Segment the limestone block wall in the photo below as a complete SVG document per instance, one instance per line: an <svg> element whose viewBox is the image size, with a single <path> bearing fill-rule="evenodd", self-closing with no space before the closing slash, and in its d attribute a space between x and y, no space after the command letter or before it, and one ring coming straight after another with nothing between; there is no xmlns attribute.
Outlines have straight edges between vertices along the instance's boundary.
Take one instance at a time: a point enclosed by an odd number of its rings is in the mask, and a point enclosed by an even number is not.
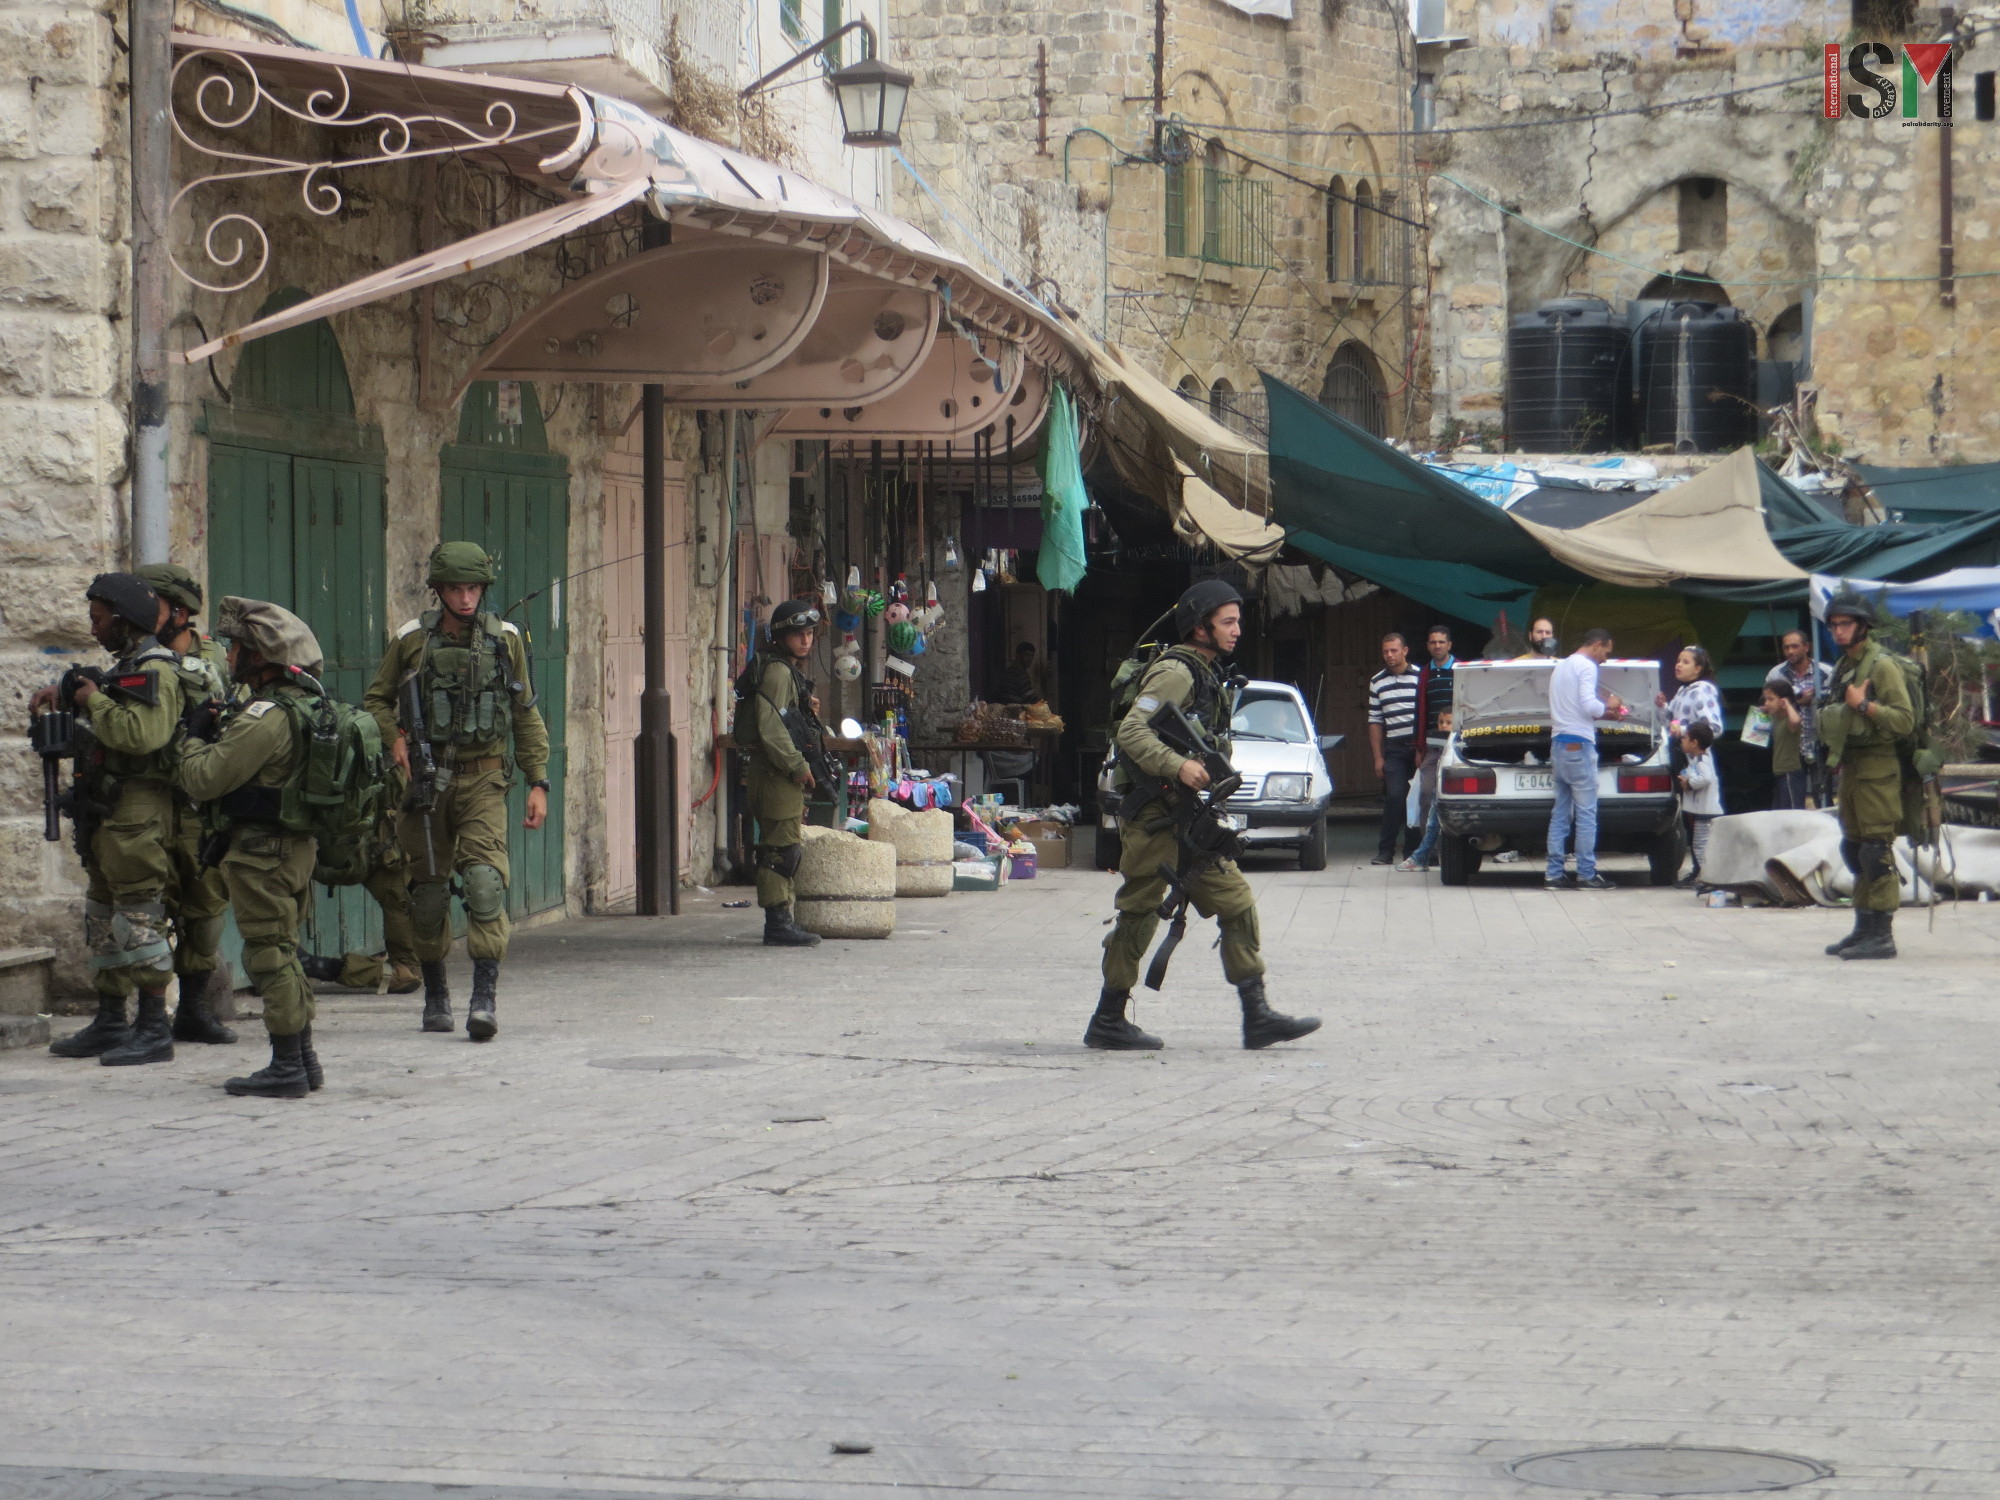
<svg viewBox="0 0 2000 1500"><path fill-rule="evenodd" d="M119 336L126 281L126 140L123 123L124 68L113 42L111 17L90 6L55 3L0 8L0 945L53 945L63 954L57 982L66 989L81 989L80 872L68 845L42 842L39 765L24 739L26 697L72 662L104 660L88 633L81 593L94 573L120 565L125 529L119 497L126 464L123 389L127 353Z"/></svg>

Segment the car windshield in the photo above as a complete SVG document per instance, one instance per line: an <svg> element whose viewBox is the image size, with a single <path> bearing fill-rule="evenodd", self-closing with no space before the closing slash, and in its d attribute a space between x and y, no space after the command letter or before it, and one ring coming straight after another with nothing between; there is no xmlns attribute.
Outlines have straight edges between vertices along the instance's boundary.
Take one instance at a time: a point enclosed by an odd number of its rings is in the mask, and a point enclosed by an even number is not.
<svg viewBox="0 0 2000 1500"><path fill-rule="evenodd" d="M1297 743L1307 742L1309 738L1304 720L1295 701L1287 696L1244 697L1239 703L1230 724L1233 736Z"/></svg>

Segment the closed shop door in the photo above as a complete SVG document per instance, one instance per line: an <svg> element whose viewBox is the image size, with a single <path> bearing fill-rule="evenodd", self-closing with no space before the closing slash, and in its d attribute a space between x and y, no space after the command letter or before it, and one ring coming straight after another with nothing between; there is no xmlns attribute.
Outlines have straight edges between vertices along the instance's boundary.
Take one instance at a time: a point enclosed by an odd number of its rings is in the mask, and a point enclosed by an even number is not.
<svg viewBox="0 0 2000 1500"><path fill-rule="evenodd" d="M564 900L567 662L567 615L563 575L567 573L569 504L566 460L548 453L542 418L532 383L480 382L467 391L458 442L444 448L441 465L441 540L475 540L499 560L498 581L487 591L488 608L526 632L538 707L547 726L551 745L549 815L542 829L531 832L522 827L527 789L519 775L509 797L510 912L518 916L562 907Z"/></svg>
<svg viewBox="0 0 2000 1500"><path fill-rule="evenodd" d="M313 629L325 654L324 683L333 697L358 704L385 647L383 460L380 433L357 422L343 359L330 328L322 320L253 342L239 363L229 403L208 402L203 419L208 438L208 620L223 594L267 599L294 611ZM316 906L304 947L319 955L380 949L379 909L359 886L333 892L315 886ZM267 313L302 298L302 293L284 292L266 302Z"/></svg>

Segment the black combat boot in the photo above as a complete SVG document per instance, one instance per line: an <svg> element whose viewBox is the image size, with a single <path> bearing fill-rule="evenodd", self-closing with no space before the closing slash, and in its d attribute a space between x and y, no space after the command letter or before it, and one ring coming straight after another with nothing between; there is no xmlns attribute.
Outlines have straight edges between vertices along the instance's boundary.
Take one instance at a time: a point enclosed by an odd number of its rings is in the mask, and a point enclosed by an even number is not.
<svg viewBox="0 0 2000 1500"><path fill-rule="evenodd" d="M1266 1002L1264 981L1261 976L1237 985L1243 1016L1243 1045L1246 1050L1256 1050L1281 1042L1295 1040L1316 1031L1323 1024L1317 1017L1290 1017L1271 1010Z"/></svg>
<svg viewBox="0 0 2000 1500"><path fill-rule="evenodd" d="M794 919L792 904L765 908L765 926L762 943L769 946L817 946L822 937L799 926Z"/></svg>
<svg viewBox="0 0 2000 1500"><path fill-rule="evenodd" d="M1868 929L1868 912L1864 909L1857 907L1853 910L1854 924L1850 932L1834 943L1827 945L1824 950L1828 956L1841 956L1846 950L1862 940Z"/></svg>
<svg viewBox="0 0 2000 1500"><path fill-rule="evenodd" d="M114 1066L140 1065L173 1060L175 1053L171 1023L167 1015L164 990L150 991L141 989L138 996L137 1019L123 1042L99 1055L100 1064Z"/></svg>
<svg viewBox="0 0 2000 1500"><path fill-rule="evenodd" d="M1898 954L1893 938L1893 912L1863 911L1858 914L1861 920L1859 936L1841 950L1839 956L1844 960L1871 959L1894 959Z"/></svg>
<svg viewBox="0 0 2000 1500"><path fill-rule="evenodd" d="M97 1056L122 1044L130 1032L124 997L99 996L97 1016L81 1030L52 1041L48 1049L53 1055L69 1058L81 1058Z"/></svg>
<svg viewBox="0 0 2000 1500"><path fill-rule="evenodd" d="M303 1060L302 1034L287 1036L271 1036L271 1061L266 1067L245 1077L228 1079L224 1085L225 1091L233 1096L297 1099L306 1097L312 1087Z"/></svg>
<svg viewBox="0 0 2000 1500"><path fill-rule="evenodd" d="M299 960L302 969L308 979L318 982L339 983L345 966L344 958L301 954Z"/></svg>
<svg viewBox="0 0 2000 1500"><path fill-rule="evenodd" d="M314 1048L311 1026L309 1022L298 1035L301 1063L307 1077L309 1090L318 1091L324 1086L324 1073Z"/></svg>
<svg viewBox="0 0 2000 1500"><path fill-rule="evenodd" d="M179 981L179 1001L174 1015L171 1034L174 1040L208 1044L232 1044L238 1041L237 1033L218 1019L214 1013L212 996L222 974L219 969L203 974L181 977Z"/></svg>
<svg viewBox="0 0 2000 1500"><path fill-rule="evenodd" d="M421 966L425 994L421 1029L427 1032L449 1033L454 1030L445 961L422 961Z"/></svg>
<svg viewBox="0 0 2000 1500"><path fill-rule="evenodd" d="M490 1040L497 1032L496 995L499 961L492 959L473 959L473 991L468 1011L467 1024L468 1037L476 1042Z"/></svg>
<svg viewBox="0 0 2000 1500"><path fill-rule="evenodd" d="M1084 1039L1086 1046L1101 1050L1157 1050L1163 1047L1162 1039L1145 1032L1125 1017L1126 1007L1130 997L1130 989L1115 989L1102 987L1097 1007L1088 1025Z"/></svg>

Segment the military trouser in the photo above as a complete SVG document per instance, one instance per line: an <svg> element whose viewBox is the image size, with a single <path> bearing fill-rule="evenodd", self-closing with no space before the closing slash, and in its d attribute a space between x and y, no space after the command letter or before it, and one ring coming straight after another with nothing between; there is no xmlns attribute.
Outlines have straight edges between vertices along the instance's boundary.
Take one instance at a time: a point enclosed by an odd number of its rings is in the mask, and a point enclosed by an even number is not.
<svg viewBox="0 0 2000 1500"><path fill-rule="evenodd" d="M1857 909L1894 913L1901 905L1901 887L1894 859L1894 843L1903 821L1902 772L1898 756L1848 752L1840 765L1836 802L1843 838L1842 856L1855 877L1853 900Z"/></svg>
<svg viewBox="0 0 2000 1500"><path fill-rule="evenodd" d="M378 849L376 860L363 884L381 909L386 954L390 963L413 966L418 962L416 936L410 912L409 878L410 866L401 849L393 829Z"/></svg>
<svg viewBox="0 0 2000 1500"><path fill-rule="evenodd" d="M1158 908L1168 895L1168 884L1159 874L1159 865L1177 866L1180 845L1172 822L1143 819L1135 823L1120 819L1122 883L1116 898L1117 920L1104 942L1103 983L1108 989L1129 990L1139 982L1140 968L1159 925ZM1240 984L1264 974L1254 894L1233 860L1208 862L1190 881L1192 903L1202 916L1216 918L1220 930L1224 972L1230 984Z"/></svg>
<svg viewBox="0 0 2000 1500"><path fill-rule="evenodd" d="M211 974L220 966L220 951L228 900L227 886L219 868L203 869L200 850L207 837L200 815L184 805L176 808L176 836L167 849L172 872L165 900L175 931L174 969L177 975L193 977Z"/></svg>
<svg viewBox="0 0 2000 1500"><path fill-rule="evenodd" d="M445 960L450 948L450 878L458 875L468 918L468 956L474 959L505 959L510 932L507 897L510 867L507 840L507 776L503 767L468 771L460 767L427 817L405 809L400 815L399 842L409 881L409 909L417 958L422 961ZM435 868L425 850L427 821Z"/></svg>
<svg viewBox="0 0 2000 1500"><path fill-rule="evenodd" d="M799 863L806 795L804 788L753 751L748 766L748 807L757 824L755 871L758 905L767 908L788 906L794 900L793 879Z"/></svg>
<svg viewBox="0 0 2000 1500"><path fill-rule="evenodd" d="M177 812L172 791L162 781L126 781L114 809L92 833L86 868L85 932L94 989L101 996L120 999L138 989L163 990L174 969L165 898L172 879Z"/></svg>
<svg viewBox="0 0 2000 1500"><path fill-rule="evenodd" d="M307 835L246 826L237 828L220 865L243 942L244 967L263 1005L265 1027L271 1036L293 1036L314 1020L314 995L300 965L297 949L299 931L310 909L317 842Z"/></svg>

